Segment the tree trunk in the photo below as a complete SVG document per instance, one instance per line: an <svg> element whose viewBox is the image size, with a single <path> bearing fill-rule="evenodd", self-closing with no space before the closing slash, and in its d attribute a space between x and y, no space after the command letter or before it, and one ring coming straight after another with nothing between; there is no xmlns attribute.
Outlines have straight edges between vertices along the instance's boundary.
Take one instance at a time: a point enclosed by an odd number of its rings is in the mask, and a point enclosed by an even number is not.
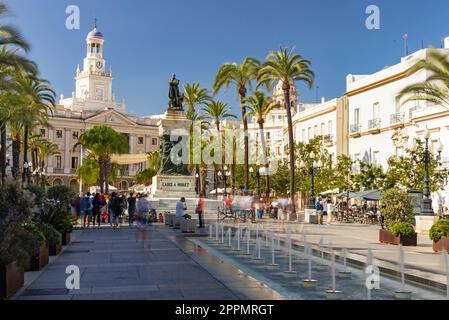
<svg viewBox="0 0 449 320"><path fill-rule="evenodd" d="M264 125L263 119L258 121L259 125L259 129L261 140L262 150L264 162L265 171L266 183L266 196L269 197L270 191L269 171L269 164L268 160L266 142L264 132L264 128L263 123Z"/></svg>
<svg viewBox="0 0 449 320"><path fill-rule="evenodd" d="M111 170L111 160L109 156L108 155L105 159L104 164L105 165L104 170L104 175L105 189L105 193L109 193L109 178Z"/></svg>
<svg viewBox="0 0 449 320"><path fill-rule="evenodd" d="M0 160L1 172L1 176L2 182L4 182L6 178L6 147L7 149L6 142L7 139L6 134L6 126L4 125L2 125L0 129L1 131L1 136L0 141L1 139L0 146Z"/></svg>
<svg viewBox="0 0 449 320"><path fill-rule="evenodd" d="M240 92L241 98L242 118L244 129L244 157L245 167L244 171L245 189L245 193L248 193L249 189L249 148L248 129L246 105L246 89L245 89Z"/></svg>
<svg viewBox="0 0 449 320"><path fill-rule="evenodd" d="M100 191L101 193L105 193L104 186L104 161L103 157L100 156L98 160L99 164L99 181Z"/></svg>
<svg viewBox="0 0 449 320"><path fill-rule="evenodd" d="M23 153L23 164L28 163L28 126L25 126L24 129L24 134ZM26 170L24 167L22 175L22 181L24 184L27 179L29 169L30 170L29 166Z"/></svg>
<svg viewBox="0 0 449 320"><path fill-rule="evenodd" d="M13 137L12 142L12 160L13 164L12 171L13 178L16 179L19 177L20 169L20 147L21 143L20 134L18 134Z"/></svg>
<svg viewBox="0 0 449 320"><path fill-rule="evenodd" d="M289 151L290 173L290 197L292 204L292 213L294 214L296 213L295 198L295 173L294 150L293 130L292 121L292 117L290 105L290 86L287 81L287 84L284 83L283 91L284 91L285 100L287 115L288 131Z"/></svg>

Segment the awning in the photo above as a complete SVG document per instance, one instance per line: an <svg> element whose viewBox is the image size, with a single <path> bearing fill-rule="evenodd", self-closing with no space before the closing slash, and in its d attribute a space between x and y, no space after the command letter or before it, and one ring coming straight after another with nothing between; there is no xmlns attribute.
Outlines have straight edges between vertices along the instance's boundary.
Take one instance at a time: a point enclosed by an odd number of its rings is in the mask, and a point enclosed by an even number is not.
<svg viewBox="0 0 449 320"><path fill-rule="evenodd" d="M371 192L363 196L363 199L367 201L380 201L381 199L381 190L372 190Z"/></svg>
<svg viewBox="0 0 449 320"><path fill-rule="evenodd" d="M334 195L339 193L340 192L339 188L335 188L337 189L329 190L328 190L324 192L323 192L319 194L325 196L330 195Z"/></svg>
<svg viewBox="0 0 449 320"><path fill-rule="evenodd" d="M111 161L116 163L120 165L129 165L143 163L148 161L148 155L146 154L124 154L122 155L112 155L111 157Z"/></svg>
<svg viewBox="0 0 449 320"><path fill-rule="evenodd" d="M348 191L347 191L334 195L338 198L346 198L348 195ZM349 198L352 199L350 198L355 198L357 195L358 194L352 191L349 191Z"/></svg>

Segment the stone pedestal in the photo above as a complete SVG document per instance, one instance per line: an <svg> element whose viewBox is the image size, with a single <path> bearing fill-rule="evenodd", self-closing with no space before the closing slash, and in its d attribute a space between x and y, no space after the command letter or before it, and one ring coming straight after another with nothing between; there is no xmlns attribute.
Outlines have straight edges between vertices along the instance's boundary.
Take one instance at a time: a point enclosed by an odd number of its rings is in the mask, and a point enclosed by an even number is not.
<svg viewBox="0 0 449 320"><path fill-rule="evenodd" d="M305 209L305 217L304 222L306 223L313 224L317 224L318 222L318 218L317 211L314 209Z"/></svg>
<svg viewBox="0 0 449 320"><path fill-rule="evenodd" d="M153 177L152 192L153 197L160 198L174 198L178 200L182 197L189 198L195 198L197 195L195 190L196 184L196 178L193 176L171 176L160 175Z"/></svg>
<svg viewBox="0 0 449 320"><path fill-rule="evenodd" d="M419 234L428 234L429 230L431 229L432 225L438 221L438 217L436 216L415 216L416 226L416 232Z"/></svg>

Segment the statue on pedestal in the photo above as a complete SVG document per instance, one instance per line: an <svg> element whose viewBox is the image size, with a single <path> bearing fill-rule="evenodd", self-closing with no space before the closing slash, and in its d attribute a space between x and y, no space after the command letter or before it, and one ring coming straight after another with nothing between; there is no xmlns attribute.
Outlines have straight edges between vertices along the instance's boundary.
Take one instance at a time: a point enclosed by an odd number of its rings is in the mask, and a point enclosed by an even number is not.
<svg viewBox="0 0 449 320"><path fill-rule="evenodd" d="M175 74L173 74L171 79L169 82L169 103L168 110L179 111L184 111L183 107L184 95L185 94L180 93L179 86L180 81L177 79Z"/></svg>

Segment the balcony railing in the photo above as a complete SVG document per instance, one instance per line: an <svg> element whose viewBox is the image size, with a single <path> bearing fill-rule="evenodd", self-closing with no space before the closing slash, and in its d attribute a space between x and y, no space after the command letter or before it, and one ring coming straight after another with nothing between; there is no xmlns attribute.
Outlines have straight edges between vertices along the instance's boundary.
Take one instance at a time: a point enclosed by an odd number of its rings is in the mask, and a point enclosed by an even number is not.
<svg viewBox="0 0 449 320"><path fill-rule="evenodd" d="M78 169L73 169L72 167L71 172L71 174L76 174L77 170Z"/></svg>
<svg viewBox="0 0 449 320"><path fill-rule="evenodd" d="M350 132L351 134L356 133L360 133L361 131L361 124L352 124L354 125L350 125Z"/></svg>
<svg viewBox="0 0 449 320"><path fill-rule="evenodd" d="M390 117L390 124L395 124L404 122L405 118L405 113L395 113L397 114L392 114Z"/></svg>
<svg viewBox="0 0 449 320"><path fill-rule="evenodd" d="M369 130L380 129L381 125L381 120L380 118L376 118L376 119L369 120L368 123L368 128Z"/></svg>
<svg viewBox="0 0 449 320"><path fill-rule="evenodd" d="M120 172L120 176L129 176L129 170L121 170Z"/></svg>
<svg viewBox="0 0 449 320"><path fill-rule="evenodd" d="M441 161L441 169L449 169L449 157L443 157Z"/></svg>
<svg viewBox="0 0 449 320"><path fill-rule="evenodd" d="M332 134L327 134L329 135L324 135L323 138L323 142L326 144L330 144L334 142L334 138Z"/></svg>
<svg viewBox="0 0 449 320"><path fill-rule="evenodd" d="M54 168L53 170L55 174L64 174L64 168Z"/></svg>

